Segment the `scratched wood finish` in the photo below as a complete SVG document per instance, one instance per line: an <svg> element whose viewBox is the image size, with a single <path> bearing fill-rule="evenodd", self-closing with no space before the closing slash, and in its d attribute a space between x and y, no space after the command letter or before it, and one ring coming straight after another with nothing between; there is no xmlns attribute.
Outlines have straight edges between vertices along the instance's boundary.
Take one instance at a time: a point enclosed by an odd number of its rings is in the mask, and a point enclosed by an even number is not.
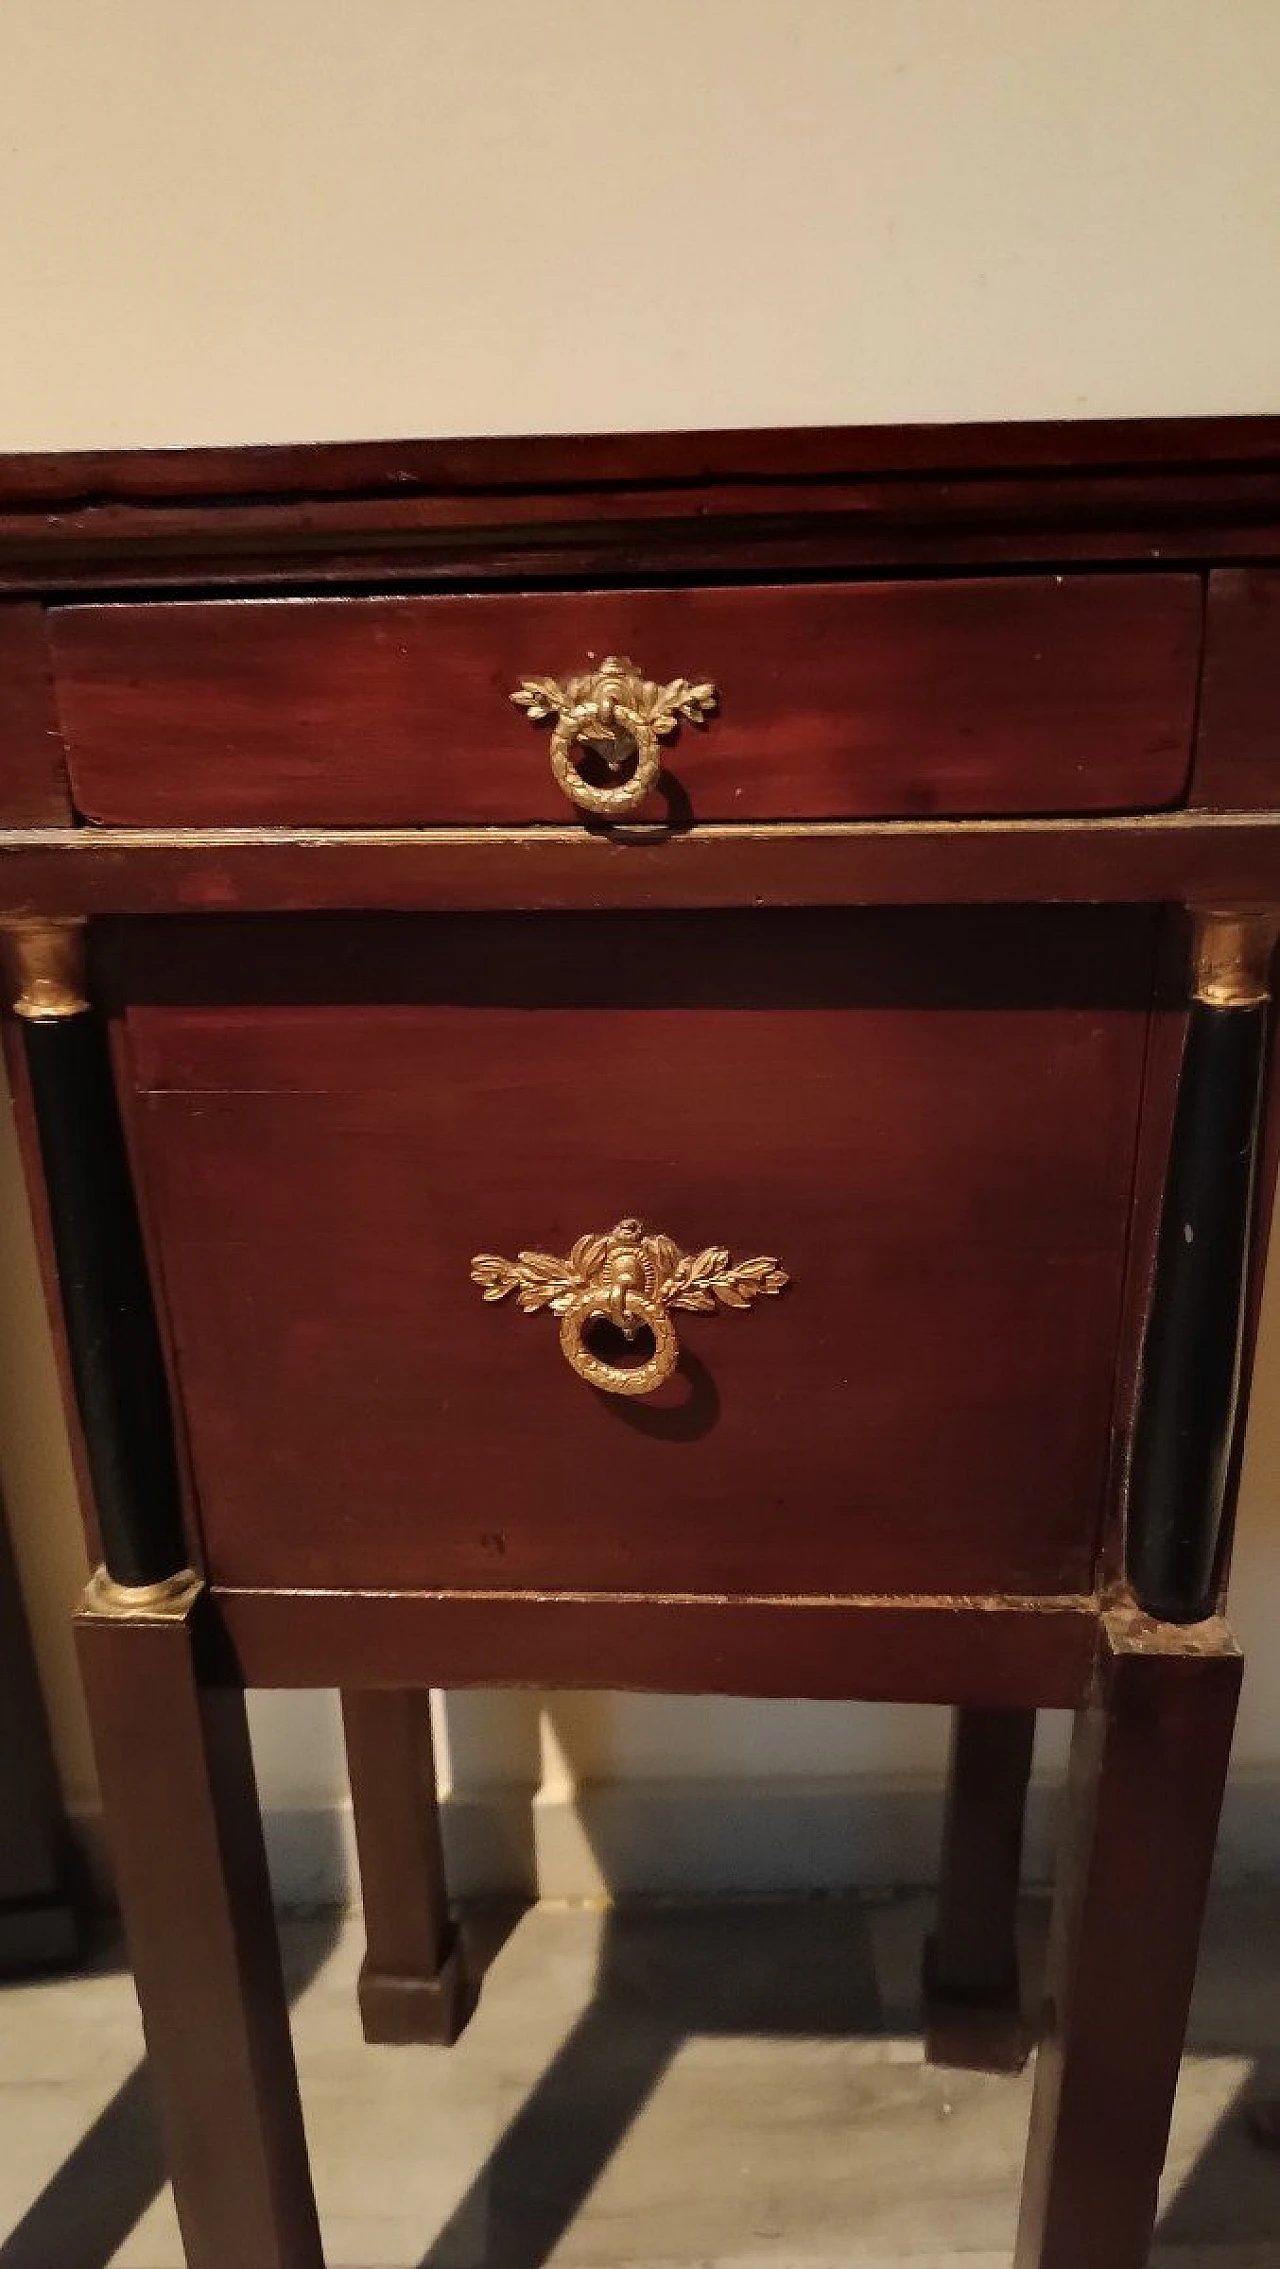
<svg viewBox="0 0 1280 2269"><path fill-rule="evenodd" d="M10 827L64 826L72 814L64 770L64 755L56 717L42 611L37 605L0 604L0 824Z"/></svg>
<svg viewBox="0 0 1280 2269"><path fill-rule="evenodd" d="M561 824L575 812L549 772L549 728L535 729L508 697L526 675L570 677L610 654L627 654L659 682L680 674L718 684L722 708L705 730L686 725L666 747L666 776L642 816L732 821L1110 810L1173 805L1183 792L1190 758L1203 596L1196 577L1037 577L921 583L123 605L54 610L50 630L75 803L91 822L126 825Z"/></svg>
<svg viewBox="0 0 1280 2269"><path fill-rule="evenodd" d="M211 1578L237 1584L830 1591L1079 1592L1089 1587L1100 1518L1154 938L1148 915L1041 913L818 915L130 927L119 954L134 1138L174 1336ZM467 1272L473 1252L567 1247L632 1212L687 1245L779 1254L795 1288L749 1314L682 1318L683 1375L643 1404L595 1395L563 1363L553 1320L484 1305Z"/></svg>
<svg viewBox="0 0 1280 2269"><path fill-rule="evenodd" d="M218 1658L219 1675L270 1689L357 1684L386 1691L436 1677L444 1687L504 1685L952 1704L979 1707L1076 1708L1092 1690L1099 1615L1094 1599L744 1598L652 1595L222 1590L209 1595L224 1647Z"/></svg>
<svg viewBox="0 0 1280 2269"><path fill-rule="evenodd" d="M1280 572L1242 569L1216 571L1209 583L1202 699L1191 802L1212 808L1275 807L1280 801Z"/></svg>
<svg viewBox="0 0 1280 2269"><path fill-rule="evenodd" d="M619 908L730 907L1145 902L1266 903L1274 896L1280 856L1280 814L1177 813L1127 817L970 822L871 822L781 827L706 826L673 837L655 829L620 840L576 828L321 832L304 830L196 832L70 829L51 834L0 831L0 907L94 915L370 908L468 911Z"/></svg>

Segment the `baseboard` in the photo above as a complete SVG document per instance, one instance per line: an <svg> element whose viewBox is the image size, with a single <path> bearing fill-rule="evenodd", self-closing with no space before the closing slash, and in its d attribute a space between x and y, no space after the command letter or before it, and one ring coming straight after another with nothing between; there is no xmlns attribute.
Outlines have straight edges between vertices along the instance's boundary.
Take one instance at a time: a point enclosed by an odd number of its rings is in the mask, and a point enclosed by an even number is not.
<svg viewBox="0 0 1280 2269"><path fill-rule="evenodd" d="M459 1898L515 1891L568 1900L654 1895L741 1895L828 1890L878 1891L926 1886L936 1879L942 1804L941 1786L935 1778L823 1778L749 1781L671 1779L589 1784L575 1792L491 1785L446 1796L442 1811L451 1888ZM277 1900L286 1909L345 1905L359 1896L350 1808L345 1803L269 1809L264 1825ZM1228 1788L1217 1858L1217 1880L1222 1886L1280 1882L1280 1778L1272 1769L1241 1769ZM1056 1784L1036 1783L1031 1790L1024 1875L1028 1884L1044 1884L1052 1873L1060 1790ZM107 1896L108 1880L100 1818L83 1812L75 1823L97 1888Z"/></svg>

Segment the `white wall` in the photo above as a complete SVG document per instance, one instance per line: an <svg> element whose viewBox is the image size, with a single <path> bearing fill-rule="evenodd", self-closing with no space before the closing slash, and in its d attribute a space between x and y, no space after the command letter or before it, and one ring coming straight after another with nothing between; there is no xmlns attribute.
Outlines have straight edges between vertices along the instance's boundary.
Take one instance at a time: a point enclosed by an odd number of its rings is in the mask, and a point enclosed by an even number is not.
<svg viewBox="0 0 1280 2269"><path fill-rule="evenodd" d="M0 30L0 450L641 426L1252 412L1280 407L1280 190L1274 110L1280 75L1280 11L1271 0L1071 0L316 0L3 0ZM588 1888L595 1872L745 1881L788 1860L798 1872L877 1876L926 1866L943 1728L930 1712L606 1698L452 1697L447 1709L457 1851L475 1879L530 1865L528 1788L546 1882ZM77 1570L72 1495L12 1160L0 1161L0 1479L12 1508L70 1789L91 1803L91 1776L62 1620ZM1270 1303L1245 1487L1235 1620L1253 1652L1241 1732L1234 1849L1242 1865L1270 1859L1268 1808L1280 1745L1280 1293ZM286 1814L278 1846L294 1885L327 1881L340 1766L333 1714L322 1697L271 1697L254 1718L267 1800ZM851 1810L842 1787L848 1771L865 1777L864 1801Z"/></svg>

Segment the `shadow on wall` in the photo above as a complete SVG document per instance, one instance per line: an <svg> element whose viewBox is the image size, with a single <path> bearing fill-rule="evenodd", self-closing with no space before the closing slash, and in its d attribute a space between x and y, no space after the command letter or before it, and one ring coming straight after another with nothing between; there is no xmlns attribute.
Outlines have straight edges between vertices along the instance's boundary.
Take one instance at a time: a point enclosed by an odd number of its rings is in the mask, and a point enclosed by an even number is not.
<svg viewBox="0 0 1280 2269"><path fill-rule="evenodd" d="M452 1692L436 1699L439 1754L448 1753L451 1788L442 1808L451 1883L460 1894L534 1893L545 1897L754 1895L872 1889L929 1883L936 1875L949 1714L945 1709L614 1693L480 1694ZM1032 1797L1029 1879L1048 1879L1055 1788L1041 1785ZM1053 1781L1064 1731L1049 1720L1044 1747Z"/></svg>

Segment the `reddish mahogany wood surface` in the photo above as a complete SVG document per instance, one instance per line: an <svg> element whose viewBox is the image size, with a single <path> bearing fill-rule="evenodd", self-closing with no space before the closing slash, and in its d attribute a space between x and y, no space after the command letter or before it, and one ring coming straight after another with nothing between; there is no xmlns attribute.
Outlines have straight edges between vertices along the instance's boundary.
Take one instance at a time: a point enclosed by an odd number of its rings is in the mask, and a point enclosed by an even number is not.
<svg viewBox="0 0 1280 2269"><path fill-rule="evenodd" d="M1201 588L1195 577L1101 577L340 600L248 601L59 609L49 619L75 804L90 821L124 825L562 823L576 814L549 772L547 727L536 731L508 697L525 676L572 677L610 654L631 656L658 683L680 674L719 686L721 709L705 732L685 725L667 748L668 799L656 791L647 811L722 820L1063 811L1170 805L1182 794L1189 761L1200 638Z"/></svg>
<svg viewBox="0 0 1280 2269"><path fill-rule="evenodd" d="M1242 1661L1225 1626L1211 1621L1186 1634L1136 1626L1116 1616L1104 1622L1097 1706L1078 1715L1070 1765L1063 1851L1057 1883L1014 2269L1145 2269L1150 2247L1241 1680Z"/></svg>
<svg viewBox="0 0 1280 2269"><path fill-rule="evenodd" d="M1026 1797L1035 1741L1035 1710L957 1710L954 1718L943 1834L937 1926L927 1945L924 1969L927 2052L931 2061L975 2069L1019 2070L1026 2061L1033 2037L1022 2011L1018 1938L1018 1908Z"/></svg>
<svg viewBox="0 0 1280 2269"><path fill-rule="evenodd" d="M320 1687L339 1682L387 1689L411 1684L545 1686L846 1699L986 1706L1078 1707L1092 1691L1100 1627L1093 1599L835 1599L513 1594L222 1590L210 1598L225 1644L210 1673L262 1687Z"/></svg>
<svg viewBox="0 0 1280 2269"><path fill-rule="evenodd" d="M1280 573L1222 570L1210 577L1200 724L1191 800L1197 805L1220 808L1273 807L1280 803Z"/></svg>
<svg viewBox="0 0 1280 2269"><path fill-rule="evenodd" d="M770 828L701 827L674 836L655 829L621 838L572 827L531 830L305 831L0 831L0 909L96 915L232 911L569 909L1059 902L1270 903L1280 875L1280 814L1172 813L1116 818L950 822L871 822Z"/></svg>
<svg viewBox="0 0 1280 2269"><path fill-rule="evenodd" d="M357 1988L364 2036L369 2042L450 2044L466 2017L469 1998L458 1932L450 1916L441 1832L429 1698L425 1690L346 1690L342 1696L342 1716L359 1867L366 1948Z"/></svg>
<svg viewBox="0 0 1280 2269"><path fill-rule="evenodd" d="M324 2269L306 2150L243 1694L210 1686L201 1657L211 1618L203 1598L182 1613L124 1617L83 1609L77 1619L78 1650L107 1817L117 1888L144 2017L148 2064L189 2269Z"/></svg>
<svg viewBox="0 0 1280 2269"><path fill-rule="evenodd" d="M102 1557L102 1545L89 1471L89 1464L75 1392L53 1241L49 1197L42 1171L39 1142L21 1022L16 1016L6 1015L0 1028L0 1050L12 1107L14 1127L30 1212L40 1279L51 1332L57 1376L89 1561L96 1566Z"/></svg>
<svg viewBox="0 0 1280 2269"><path fill-rule="evenodd" d="M1150 916L1037 914L828 915L266 925L128 932L121 949L135 1133L176 1350L210 1575L220 1583L722 1591L1085 1591L1100 1519L1153 948ZM563 1363L553 1321L483 1304L467 1273L472 1253L568 1245L632 1212L687 1245L779 1254L795 1287L750 1314L682 1319L686 1373L643 1404L595 1395Z"/></svg>
<svg viewBox="0 0 1280 2269"><path fill-rule="evenodd" d="M1156 977L1148 1037L1134 1174L1131 1192L1128 1249L1115 1394L1108 1500L1109 1517L1099 1572L1101 1589L1123 1583L1126 1563L1125 1480L1138 1391L1141 1345L1151 1301L1165 1177L1185 1033L1192 950L1191 925L1184 912L1167 910L1161 915Z"/></svg>
<svg viewBox="0 0 1280 2269"><path fill-rule="evenodd" d="M37 605L0 604L0 824L16 828L65 825L71 813L64 766L64 755L55 709L43 614Z"/></svg>
<svg viewBox="0 0 1280 2269"><path fill-rule="evenodd" d="M0 586L35 590L350 582L634 579L648 574L803 573L1096 561L1169 563L1274 558L1280 551L1280 419L1244 418L464 440L0 458Z"/></svg>

